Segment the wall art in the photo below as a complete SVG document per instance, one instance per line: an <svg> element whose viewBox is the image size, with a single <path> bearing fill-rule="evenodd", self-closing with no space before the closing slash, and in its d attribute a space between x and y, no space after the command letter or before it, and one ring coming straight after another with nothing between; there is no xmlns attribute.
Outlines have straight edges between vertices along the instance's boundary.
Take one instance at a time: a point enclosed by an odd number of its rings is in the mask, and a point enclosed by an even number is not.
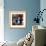
<svg viewBox="0 0 46 46"><path fill-rule="evenodd" d="M26 26L26 12L24 11L9 11L9 17L10 27L15 28L25 28Z"/></svg>

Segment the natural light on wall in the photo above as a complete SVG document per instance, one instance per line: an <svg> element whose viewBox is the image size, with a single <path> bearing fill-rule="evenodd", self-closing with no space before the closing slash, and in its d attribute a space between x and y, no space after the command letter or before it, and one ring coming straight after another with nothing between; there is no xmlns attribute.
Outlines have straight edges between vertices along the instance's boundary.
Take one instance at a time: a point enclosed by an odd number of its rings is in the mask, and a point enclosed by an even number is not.
<svg viewBox="0 0 46 46"><path fill-rule="evenodd" d="M2 0L0 0L0 42L4 42L4 1Z"/></svg>

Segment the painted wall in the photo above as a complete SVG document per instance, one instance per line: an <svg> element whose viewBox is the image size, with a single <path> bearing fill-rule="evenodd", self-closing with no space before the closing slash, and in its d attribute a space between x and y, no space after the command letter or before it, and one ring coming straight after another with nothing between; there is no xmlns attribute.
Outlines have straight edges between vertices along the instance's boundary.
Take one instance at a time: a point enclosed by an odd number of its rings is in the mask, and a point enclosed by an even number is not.
<svg viewBox="0 0 46 46"><path fill-rule="evenodd" d="M46 0L41 0L40 3L40 7L41 11L44 9L46 9ZM43 23L41 20L40 25L41 25L46 27L46 11L44 11L43 14L43 20L44 18Z"/></svg>
<svg viewBox="0 0 46 46"><path fill-rule="evenodd" d="M36 14L34 14L40 10L40 0L4 0L4 32L5 40L10 41L17 41L21 38L25 36L28 32L32 30L32 25L36 24L37 23L33 22L34 17L38 16ZM26 24L26 28L24 29L15 29L17 28L14 29L9 27L9 11L11 11L12 10L22 10L26 11L26 19L27 17L26 21L27 19Z"/></svg>

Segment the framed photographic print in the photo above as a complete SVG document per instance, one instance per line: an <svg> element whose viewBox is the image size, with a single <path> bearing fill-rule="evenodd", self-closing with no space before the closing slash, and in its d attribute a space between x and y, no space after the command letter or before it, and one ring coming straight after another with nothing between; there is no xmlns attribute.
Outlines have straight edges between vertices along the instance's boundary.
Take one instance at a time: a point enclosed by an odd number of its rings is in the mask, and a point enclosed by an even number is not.
<svg viewBox="0 0 46 46"><path fill-rule="evenodd" d="M9 13L9 17L10 27L15 28L25 28L26 26L26 12L24 11L10 11Z"/></svg>

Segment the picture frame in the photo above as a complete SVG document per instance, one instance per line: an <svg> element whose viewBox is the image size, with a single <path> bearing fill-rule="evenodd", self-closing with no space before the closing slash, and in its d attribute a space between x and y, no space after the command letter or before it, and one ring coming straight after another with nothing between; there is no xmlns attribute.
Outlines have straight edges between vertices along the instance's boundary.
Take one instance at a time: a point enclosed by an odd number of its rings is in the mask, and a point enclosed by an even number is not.
<svg viewBox="0 0 46 46"><path fill-rule="evenodd" d="M26 12L24 11L9 11L9 19L10 27L13 28L25 28L26 26Z"/></svg>

